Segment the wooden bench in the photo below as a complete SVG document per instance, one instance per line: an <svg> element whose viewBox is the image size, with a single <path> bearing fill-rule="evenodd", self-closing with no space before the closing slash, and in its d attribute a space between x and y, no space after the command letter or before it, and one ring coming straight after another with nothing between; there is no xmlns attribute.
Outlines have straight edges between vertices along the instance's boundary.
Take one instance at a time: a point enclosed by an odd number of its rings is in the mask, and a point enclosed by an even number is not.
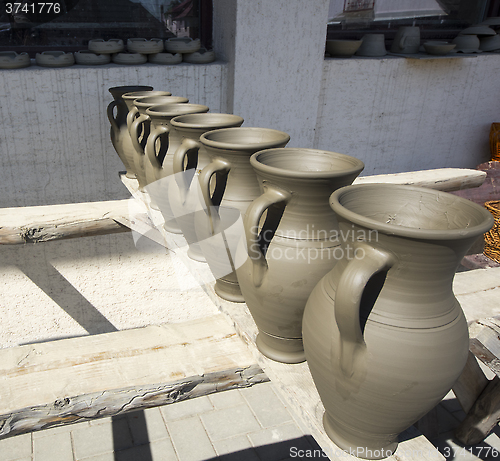
<svg viewBox="0 0 500 461"><path fill-rule="evenodd" d="M455 432L457 439L465 445L474 445L483 441L500 421L500 317L475 321L469 326L470 348L469 357L463 373L453 389L456 396L467 415ZM492 380L488 380L478 364L476 358L486 365L496 375Z"/></svg>

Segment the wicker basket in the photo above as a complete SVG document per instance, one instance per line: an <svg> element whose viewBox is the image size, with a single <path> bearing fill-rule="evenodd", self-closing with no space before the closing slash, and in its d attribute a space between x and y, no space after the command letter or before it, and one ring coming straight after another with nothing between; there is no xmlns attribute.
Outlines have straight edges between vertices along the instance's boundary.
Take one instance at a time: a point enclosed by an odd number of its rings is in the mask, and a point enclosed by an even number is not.
<svg viewBox="0 0 500 461"><path fill-rule="evenodd" d="M500 123L492 123L490 131L490 148L492 160L496 161L500 161Z"/></svg>
<svg viewBox="0 0 500 461"><path fill-rule="evenodd" d="M497 262L500 263L500 200L487 201L484 206L492 213L495 219L495 222L491 230L484 234L484 255Z"/></svg>

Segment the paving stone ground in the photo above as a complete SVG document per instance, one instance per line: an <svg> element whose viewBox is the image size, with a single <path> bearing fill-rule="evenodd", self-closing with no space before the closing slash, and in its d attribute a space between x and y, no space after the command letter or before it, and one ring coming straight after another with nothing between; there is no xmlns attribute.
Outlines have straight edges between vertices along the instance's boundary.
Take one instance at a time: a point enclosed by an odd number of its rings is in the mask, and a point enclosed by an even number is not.
<svg viewBox="0 0 500 461"><path fill-rule="evenodd" d="M0 461L197 461L208 460L235 461L279 461L314 458L299 457L300 450L316 453L316 459L328 459L319 455L321 450L314 439L300 429L289 410L275 393L272 383L263 383L250 388L227 391L160 407L130 413L111 418L104 418L35 432L0 440ZM500 432L498 428L481 445L463 448L453 441L453 430L465 416L452 392L439 405L438 417L440 433L431 441L448 460L471 461L500 459Z"/></svg>

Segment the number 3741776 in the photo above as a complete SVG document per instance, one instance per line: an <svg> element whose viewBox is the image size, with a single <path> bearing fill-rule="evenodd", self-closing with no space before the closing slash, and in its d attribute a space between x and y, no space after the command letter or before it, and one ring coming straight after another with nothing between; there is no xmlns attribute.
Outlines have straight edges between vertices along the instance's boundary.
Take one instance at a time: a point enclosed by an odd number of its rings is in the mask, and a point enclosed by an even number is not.
<svg viewBox="0 0 500 461"><path fill-rule="evenodd" d="M470 459L471 454L480 458L486 459L490 457L495 458L500 455L499 450L493 447L489 446L463 447L453 447L447 446L440 450L446 459L451 459L460 460L460 456L469 457L466 459Z"/></svg>
<svg viewBox="0 0 500 461"><path fill-rule="evenodd" d="M17 2L12 3L5 3L6 10L4 11L9 14L30 13L56 13L56 14L61 12L61 7L60 3L45 3L41 2L39 3Z"/></svg>

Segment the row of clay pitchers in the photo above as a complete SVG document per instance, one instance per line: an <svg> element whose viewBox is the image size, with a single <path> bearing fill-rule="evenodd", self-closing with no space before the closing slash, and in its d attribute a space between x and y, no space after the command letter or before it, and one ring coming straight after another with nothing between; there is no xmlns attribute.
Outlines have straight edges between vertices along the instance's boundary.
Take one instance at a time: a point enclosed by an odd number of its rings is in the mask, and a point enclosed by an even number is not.
<svg viewBox="0 0 500 461"><path fill-rule="evenodd" d="M389 456L397 447L397 436L435 406L451 388L464 367L468 352L467 323L451 288L455 270L473 241L493 225L493 217L483 208L465 199L434 190L386 184L350 185L365 166L358 158L316 149L285 148L290 136L275 129L241 127L242 118L233 119L234 127L202 126L202 120L211 115L221 123L228 123L229 114L174 114L173 106L189 107L189 103L150 107L130 124L137 153L157 171L143 186L156 201L166 219L181 226L193 254L206 259L216 279L216 291L223 299L246 302L258 328L257 347L267 357L287 363L307 361L325 409L324 426L329 437L340 447L360 457L375 459ZM161 155L161 137L168 133L168 142ZM151 120L151 134L144 125L147 115Z"/></svg>

